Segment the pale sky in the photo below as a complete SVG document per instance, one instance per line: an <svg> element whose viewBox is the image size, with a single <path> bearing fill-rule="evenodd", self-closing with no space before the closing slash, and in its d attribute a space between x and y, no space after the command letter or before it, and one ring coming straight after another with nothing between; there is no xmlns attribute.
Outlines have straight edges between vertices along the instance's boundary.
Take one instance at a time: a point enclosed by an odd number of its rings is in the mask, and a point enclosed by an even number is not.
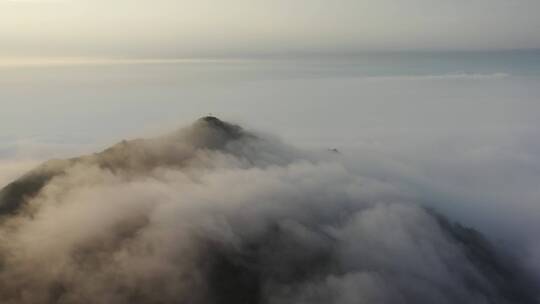
<svg viewBox="0 0 540 304"><path fill-rule="evenodd" d="M0 0L0 56L28 56L153 57L182 57L306 53L346 53L375 50L427 49L512 49L540 47L540 1L534 0L298 0Z"/></svg>

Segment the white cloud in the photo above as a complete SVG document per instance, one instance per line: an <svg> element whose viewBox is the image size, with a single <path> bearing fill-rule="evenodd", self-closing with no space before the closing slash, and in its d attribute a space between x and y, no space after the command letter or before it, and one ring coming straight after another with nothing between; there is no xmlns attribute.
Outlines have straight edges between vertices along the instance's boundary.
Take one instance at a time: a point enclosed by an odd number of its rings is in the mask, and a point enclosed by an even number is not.
<svg viewBox="0 0 540 304"><path fill-rule="evenodd" d="M192 303L231 303L242 300L283 303L355 303L359 301L433 303L479 303L491 301L509 303L518 298L524 303L533 303L527 285L522 285L520 268L512 268L513 276L507 278L501 268L507 261L498 257L473 234L456 226L448 225L410 200L414 198L391 182L356 174L331 154L323 156L300 151L267 137L238 136L237 129L199 121L191 128L154 140L122 143L100 155L95 155L65 169L64 173L54 178L17 214L5 219L0 228L0 250L3 266L0 272L0 299L7 303L56 303L59 299L68 303L107 302L121 303L174 303L180 299Z"/></svg>

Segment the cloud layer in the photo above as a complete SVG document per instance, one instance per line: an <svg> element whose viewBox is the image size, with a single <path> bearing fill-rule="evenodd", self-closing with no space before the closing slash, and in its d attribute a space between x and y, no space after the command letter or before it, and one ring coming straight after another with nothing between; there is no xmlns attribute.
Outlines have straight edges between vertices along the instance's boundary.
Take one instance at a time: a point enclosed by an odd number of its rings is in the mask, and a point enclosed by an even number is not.
<svg viewBox="0 0 540 304"><path fill-rule="evenodd" d="M413 198L391 183L353 173L339 159L339 154L322 155L297 150L267 136L252 133L212 117L207 117L184 129L160 138L122 142L100 153L68 160L48 162L0 191L0 207L3 213L0 229L0 301L6 303L362 303L536 303L532 282L517 261L498 252L476 231L466 228L416 204Z"/></svg>

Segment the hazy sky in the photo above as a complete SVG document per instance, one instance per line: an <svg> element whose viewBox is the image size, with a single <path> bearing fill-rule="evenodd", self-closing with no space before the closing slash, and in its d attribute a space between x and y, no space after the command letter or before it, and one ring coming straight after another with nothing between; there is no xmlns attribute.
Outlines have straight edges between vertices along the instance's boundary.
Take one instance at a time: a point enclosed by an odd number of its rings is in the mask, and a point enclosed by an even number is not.
<svg viewBox="0 0 540 304"><path fill-rule="evenodd" d="M537 16L540 9L540 1L534 0L297 0L86 0L0 0L0 56L89 56L162 57L244 55L296 53L336 53L372 50L421 49L508 49L540 47L540 20Z"/></svg>

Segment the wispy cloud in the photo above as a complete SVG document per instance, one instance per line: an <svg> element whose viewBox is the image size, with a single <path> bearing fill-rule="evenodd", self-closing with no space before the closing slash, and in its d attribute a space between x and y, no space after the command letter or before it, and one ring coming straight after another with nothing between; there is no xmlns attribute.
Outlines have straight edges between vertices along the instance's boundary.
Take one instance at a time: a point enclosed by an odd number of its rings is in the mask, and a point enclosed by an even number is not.
<svg viewBox="0 0 540 304"><path fill-rule="evenodd" d="M453 223L415 203L412 196L390 181L359 175L345 167L339 154L301 151L273 139L209 117L189 127L160 138L122 142L101 153L70 161L55 161L47 163L19 182L18 187L0 192L0 207L16 209L0 223L0 258L3 266L0 270L0 299L8 303L56 303L60 300L69 303L109 302L145 304L158 302L225 303L357 303L359 299L382 303L473 303L492 301L500 303L535 303L536 292L518 261L501 255L478 233ZM39 195L21 194L21 189L33 189L37 184Z"/></svg>

